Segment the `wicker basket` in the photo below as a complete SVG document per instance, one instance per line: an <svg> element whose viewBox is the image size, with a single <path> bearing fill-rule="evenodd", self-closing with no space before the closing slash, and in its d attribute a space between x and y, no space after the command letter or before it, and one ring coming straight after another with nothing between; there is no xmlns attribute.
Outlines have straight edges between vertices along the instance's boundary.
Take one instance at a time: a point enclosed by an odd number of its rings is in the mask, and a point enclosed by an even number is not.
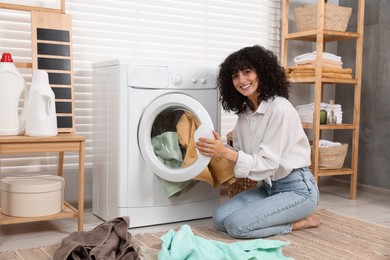
<svg viewBox="0 0 390 260"><path fill-rule="evenodd" d="M254 181L248 178L237 178L235 182L229 186L228 191L229 198L230 198L246 190L253 188L257 186L257 181ZM226 135L227 139L227 144L230 144L228 145L233 146L233 141L234 131L232 130Z"/></svg>
<svg viewBox="0 0 390 260"><path fill-rule="evenodd" d="M337 5L326 3L325 6L324 29L338 31L346 31L348 23L350 17L352 12L352 8L339 6ZM297 28L298 31L303 31L315 29L317 28L317 4L310 4L312 5L307 5L294 9L294 15Z"/></svg>
<svg viewBox="0 0 390 260"><path fill-rule="evenodd" d="M244 191L248 190L257 186L257 181L254 181L248 178L237 178L235 182L229 186L228 190L228 194L229 198L230 198Z"/></svg>
<svg viewBox="0 0 390 260"><path fill-rule="evenodd" d="M321 169L339 169L343 167L344 162L348 149L348 144L341 144L343 145L328 147L319 147L319 163L318 168ZM312 150L313 150L313 146L311 146ZM312 158L313 156L313 152L312 153ZM313 162L313 157L312 160Z"/></svg>

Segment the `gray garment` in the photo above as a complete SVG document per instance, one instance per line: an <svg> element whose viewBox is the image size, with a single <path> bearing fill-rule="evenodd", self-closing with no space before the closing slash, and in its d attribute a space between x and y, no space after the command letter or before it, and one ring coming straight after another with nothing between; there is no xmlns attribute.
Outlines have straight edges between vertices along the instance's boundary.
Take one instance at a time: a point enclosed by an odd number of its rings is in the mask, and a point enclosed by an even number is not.
<svg viewBox="0 0 390 260"><path fill-rule="evenodd" d="M69 259L80 260L90 260L94 259L105 260L114 260L118 259L125 260L138 260L138 253L132 245L131 240L131 235L128 231L129 221L129 217L119 217L99 225L90 231L74 232L63 239L60 246L56 251L53 258L57 260L65 260Z"/></svg>

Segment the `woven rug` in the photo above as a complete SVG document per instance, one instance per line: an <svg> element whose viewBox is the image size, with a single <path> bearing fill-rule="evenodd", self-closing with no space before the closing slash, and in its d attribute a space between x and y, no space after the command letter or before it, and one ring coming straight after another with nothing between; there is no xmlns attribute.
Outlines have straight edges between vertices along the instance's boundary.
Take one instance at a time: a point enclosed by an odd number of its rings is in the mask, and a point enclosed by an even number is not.
<svg viewBox="0 0 390 260"><path fill-rule="evenodd" d="M372 260L390 259L390 228L367 222L343 216L326 209L316 211L321 220L321 224L319 228L315 228L296 231L289 235L275 236L268 238L292 242L283 248L283 254L298 260L313 259L323 260L340 259L346 259L357 260L361 259ZM45 247L5 252L0 252L0 259L5 260L42 260L51 259L56 249L56 246ZM161 247L161 242L160 237L166 233L164 232L138 234L134 235L132 239L136 247L141 246L142 249L149 248L151 252L157 252ZM228 243L239 241L230 237L223 233L206 226L207 227L196 227L192 229L195 235L208 239L216 240Z"/></svg>

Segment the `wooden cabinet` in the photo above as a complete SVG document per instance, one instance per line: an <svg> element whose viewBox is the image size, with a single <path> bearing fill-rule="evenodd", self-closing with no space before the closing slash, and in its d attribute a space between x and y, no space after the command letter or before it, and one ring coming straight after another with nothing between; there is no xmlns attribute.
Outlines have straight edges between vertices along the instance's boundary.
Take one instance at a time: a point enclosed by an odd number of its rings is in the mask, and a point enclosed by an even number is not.
<svg viewBox="0 0 390 260"><path fill-rule="evenodd" d="M355 32L343 32L324 29L325 9L325 3L323 0L313 1L317 6L317 28L312 30L293 32L289 28L289 11L291 4L289 0L283 0L282 13L282 31L281 54L281 65L287 69L287 59L288 55L289 41L313 42L315 44L316 56L316 60L315 77L295 78L289 80L293 86L301 84L311 84L314 88L314 95L313 99L314 106L313 123L304 123L303 128L312 130L313 155L311 168L313 173L318 182L321 176L346 175L350 175L350 199L356 199L358 156L359 130L360 118L361 85L362 63L363 38L364 20L364 0L358 0L357 7L357 28ZM352 139L349 148L351 155L350 167L330 170L323 169L319 169L318 165L319 161L319 142L323 130L346 131L352 131ZM325 86L331 84L337 86L341 84L350 86L354 89L353 102L353 113L351 122L347 123L330 125L331 124L320 124L320 103L328 101L323 99ZM355 67L352 75L352 79L342 79L324 78L322 72L323 68L317 64L322 64L323 52L326 51L326 44L343 40L351 40L356 42L355 61Z"/></svg>

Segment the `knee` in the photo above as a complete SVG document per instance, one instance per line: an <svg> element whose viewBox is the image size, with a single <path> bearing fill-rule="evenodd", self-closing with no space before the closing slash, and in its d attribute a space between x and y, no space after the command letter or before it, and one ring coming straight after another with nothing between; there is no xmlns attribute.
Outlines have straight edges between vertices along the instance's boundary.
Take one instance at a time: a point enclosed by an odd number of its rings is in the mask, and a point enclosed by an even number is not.
<svg viewBox="0 0 390 260"><path fill-rule="evenodd" d="M235 219L231 218L227 218L225 221L225 227L226 231L231 237L236 238L246 238L247 234L244 230L243 228Z"/></svg>

